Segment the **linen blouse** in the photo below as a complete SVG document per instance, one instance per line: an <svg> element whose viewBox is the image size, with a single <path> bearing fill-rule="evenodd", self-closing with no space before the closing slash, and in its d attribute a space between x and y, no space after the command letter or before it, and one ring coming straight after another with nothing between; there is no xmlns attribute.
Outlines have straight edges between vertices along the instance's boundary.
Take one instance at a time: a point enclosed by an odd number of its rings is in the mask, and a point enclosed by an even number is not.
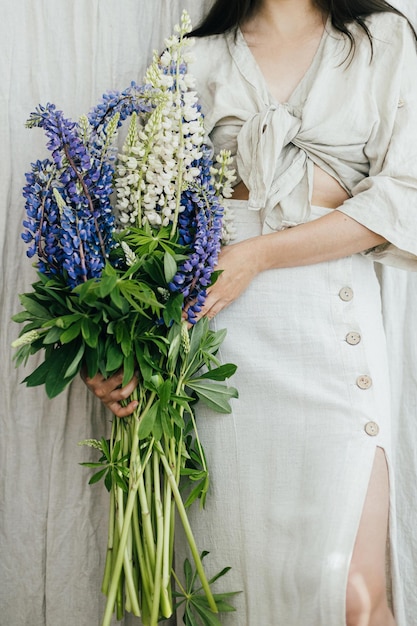
<svg viewBox="0 0 417 626"><path fill-rule="evenodd" d="M356 42L354 55L349 55L349 40L333 27L329 18L311 65L286 102L275 101L240 29L224 34L196 39L190 71L196 77L196 87L204 115L206 132L216 154L223 148L231 150L239 176L249 190L249 209L261 212L264 234L305 222L310 214L314 163L335 178L351 197L337 209L384 237L389 242L365 252L379 261L417 271L417 58L415 37L406 19L393 13L378 13L366 19L373 41L373 50L364 31L355 24L349 25Z"/></svg>

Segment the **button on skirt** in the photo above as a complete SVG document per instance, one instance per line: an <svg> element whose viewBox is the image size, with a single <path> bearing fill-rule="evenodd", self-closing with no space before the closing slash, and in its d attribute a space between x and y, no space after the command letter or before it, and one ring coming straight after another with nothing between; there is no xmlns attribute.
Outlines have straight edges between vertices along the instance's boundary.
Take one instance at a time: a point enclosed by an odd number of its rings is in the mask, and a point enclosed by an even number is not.
<svg viewBox="0 0 417 626"><path fill-rule="evenodd" d="M217 582L217 591L241 591L234 601L237 612L222 615L220 623L230 626L345 626L345 602L348 571L377 445L384 449L391 473L390 406L388 369L378 282L371 259L360 254L342 259L303 267L269 270L256 277L243 296L213 319L214 328L227 328L227 337L220 351L221 361L234 363L239 367L230 384L238 388L240 398L232 401L232 415L220 415L198 404L196 410L199 433L207 456L211 485L205 510L191 507L190 516L199 549L211 553L205 560L210 575L229 565L233 569ZM232 201L238 241L261 233L259 213L249 210L245 201ZM395 550L394 483L390 472L391 575L397 626L403 626ZM311 219L316 219L330 210L313 207ZM176 556L180 563L185 553L180 539Z"/></svg>

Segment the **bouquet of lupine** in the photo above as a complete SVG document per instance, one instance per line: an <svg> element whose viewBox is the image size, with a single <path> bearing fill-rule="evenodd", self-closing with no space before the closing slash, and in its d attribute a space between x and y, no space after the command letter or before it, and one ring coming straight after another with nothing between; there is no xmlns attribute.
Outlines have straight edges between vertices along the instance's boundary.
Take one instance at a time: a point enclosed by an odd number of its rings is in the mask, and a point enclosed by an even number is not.
<svg viewBox="0 0 417 626"><path fill-rule="evenodd" d="M227 571L227 567L208 581L201 561L208 553L198 551L187 516L187 507L198 499L204 504L210 479L194 416L194 403L200 399L218 412L230 412L229 400L238 393L224 382L236 371L233 364L220 364L216 355L225 333L210 330L206 319L195 320L215 275L214 270L223 232L229 238L232 227L225 227L221 200L229 194L234 172L228 170L230 155L222 152L213 163L204 139L202 116L186 63L192 41L185 36L192 29L186 12L160 58L156 53L141 87L133 83L126 91L106 93L99 105L77 123L65 118L52 104L37 107L26 125L44 129L52 157L33 164L24 189L26 204L23 239L29 244L28 255L37 257L38 279L31 292L19 296L24 310L13 317L15 321L25 324L15 344L17 366L41 350L45 359L24 381L30 386L44 384L49 398L58 395L84 367L90 378L99 372L106 378L123 368L125 385L136 374L140 381L132 397L139 405L130 417L113 419L111 438L81 442L99 450L99 460L83 464L95 469L90 484L103 478L110 495L108 544L102 590L108 596L102 626L109 625L114 611L120 620L126 610L141 617L143 624L153 626L184 604L184 624L220 625L216 612L234 610L228 601L232 593L212 594L211 583ZM183 581L173 569L175 511L183 525L195 566L186 560ZM113 145L120 125L130 119L121 155Z"/></svg>

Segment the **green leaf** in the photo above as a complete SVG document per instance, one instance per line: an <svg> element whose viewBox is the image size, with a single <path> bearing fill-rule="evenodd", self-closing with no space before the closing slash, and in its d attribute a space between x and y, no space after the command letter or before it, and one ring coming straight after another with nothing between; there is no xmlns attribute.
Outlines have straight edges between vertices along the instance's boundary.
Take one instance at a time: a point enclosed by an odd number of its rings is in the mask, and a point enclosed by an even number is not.
<svg viewBox="0 0 417 626"><path fill-rule="evenodd" d="M194 579L192 568L189 559L185 558L183 567L184 571L184 576L187 589L190 589L193 583Z"/></svg>
<svg viewBox="0 0 417 626"><path fill-rule="evenodd" d="M64 378L71 378L75 376L79 371L81 367L81 360L83 356L85 348L84 344L82 343L70 366L69 366L64 375Z"/></svg>
<svg viewBox="0 0 417 626"><path fill-rule="evenodd" d="M177 272L177 264L172 254L166 251L164 255L164 273L165 279L167 283L171 282Z"/></svg>
<svg viewBox="0 0 417 626"><path fill-rule="evenodd" d="M79 344L75 343L62 346L53 350L49 353L45 353L45 361L23 381L29 386L33 386L45 384L46 392L49 398L56 397L71 381L75 374L65 378L65 373L68 369L76 357L79 349Z"/></svg>
<svg viewBox="0 0 417 626"><path fill-rule="evenodd" d="M170 372L174 372L177 363L181 342L181 325L174 323L171 328L168 335L169 345L167 365Z"/></svg>
<svg viewBox="0 0 417 626"><path fill-rule="evenodd" d="M161 409L165 409L168 405L168 403L171 397L172 385L171 381L169 380L165 380L162 385L158 387L158 394L160 401L160 405Z"/></svg>
<svg viewBox="0 0 417 626"><path fill-rule="evenodd" d="M99 362L98 354L97 350L92 349L87 346L85 347L84 360L87 371L87 375L91 378L97 374L99 367Z"/></svg>
<svg viewBox="0 0 417 626"><path fill-rule="evenodd" d="M139 438L143 439L149 436L149 435L153 430L158 412L159 406L159 401L156 401L151 407L142 419L141 419L139 427Z"/></svg>
<svg viewBox="0 0 417 626"><path fill-rule="evenodd" d="M116 323L115 328L116 339L117 343L121 345L121 348L124 355L127 356L131 353L132 349L132 343L129 331L127 324L125 320L121 320Z"/></svg>
<svg viewBox="0 0 417 626"><path fill-rule="evenodd" d="M191 363L196 355L196 353L200 350L203 343L203 338L207 335L208 329L208 322L207 318L203 317L191 328L190 333L190 349L187 358L187 364Z"/></svg>
<svg viewBox="0 0 417 626"><path fill-rule="evenodd" d="M125 480L122 478L116 468L113 468L112 474L112 478L116 485L121 488L124 492L128 493L128 487Z"/></svg>
<svg viewBox="0 0 417 626"><path fill-rule="evenodd" d="M191 491L188 496L184 504L184 505L187 509L196 499L203 498L203 496L205 501L205 492L206 494L208 487L208 483L206 486L205 481L201 481L203 482L197 484Z"/></svg>
<svg viewBox="0 0 417 626"><path fill-rule="evenodd" d="M209 379L219 381L223 381L233 376L237 369L236 365L228 363L214 369L212 369L203 374L198 378L203 379Z"/></svg>
<svg viewBox="0 0 417 626"><path fill-rule="evenodd" d="M200 616L203 620L205 626L221 626L221 623L214 613L210 609L207 602L206 598L198 597L194 597L192 601L193 606L195 610Z"/></svg>
<svg viewBox="0 0 417 626"><path fill-rule="evenodd" d="M112 372L117 371L121 367L123 360L123 354L119 346L111 342L108 342L106 352L106 368L107 372Z"/></svg>
<svg viewBox="0 0 417 626"><path fill-rule="evenodd" d="M81 321L80 319L66 329L60 336L60 342L63 344L70 343L77 337L81 334Z"/></svg>
<svg viewBox="0 0 417 626"><path fill-rule="evenodd" d="M45 336L43 340L44 344L54 344L58 342L63 331L62 329L55 326L51 328Z"/></svg>
<svg viewBox="0 0 417 626"><path fill-rule="evenodd" d="M149 382L153 374L153 369L149 362L149 358L147 358L149 352L147 347L143 348L143 347L139 342L135 342L135 349L136 359L139 366L142 377L145 382Z"/></svg>
<svg viewBox="0 0 417 626"><path fill-rule="evenodd" d="M111 458L109 445L109 441L103 437L100 439L101 447L104 456L107 460L110 463L112 459Z"/></svg>
<svg viewBox="0 0 417 626"><path fill-rule="evenodd" d="M110 294L115 288L118 280L117 275L113 274L115 275L109 276L102 276L99 285L100 285L99 290L100 296L103 298Z"/></svg>
<svg viewBox="0 0 417 626"><path fill-rule="evenodd" d="M132 379L134 375L135 365L134 356L132 352L123 358L123 377L122 386L127 385Z"/></svg>
<svg viewBox="0 0 417 626"><path fill-rule="evenodd" d="M19 298L22 305L30 314L36 318L47 320L51 317L49 310L41 305L36 301L36 294L20 294Z"/></svg>
<svg viewBox="0 0 417 626"><path fill-rule="evenodd" d="M79 345L74 342L57 349L53 352L54 358L51 364L52 359L48 359L51 366L46 377L45 384L45 389L49 398L52 398L56 396L69 384L76 374L78 372L79 366L75 369L74 373L67 377L65 375L76 358L79 352Z"/></svg>
<svg viewBox="0 0 417 626"><path fill-rule="evenodd" d="M184 604L184 621L187 626L221 626L218 615L211 610L208 600L201 586L196 587L200 582L197 576L197 572L192 570L189 560L185 559L184 565L185 591L174 591L173 594L176 599L175 609ZM229 593L212 594L219 612L228 612L235 611L235 608L226 601L239 592L227 592ZM209 581L210 585L216 580L225 574L231 568L225 568ZM201 554L202 561L208 553L204 550Z"/></svg>
<svg viewBox="0 0 417 626"><path fill-rule="evenodd" d="M108 491L110 492L112 488L113 483L112 478L112 473L109 471L108 471L105 476L104 481L105 486L107 490Z"/></svg>
<svg viewBox="0 0 417 626"><path fill-rule="evenodd" d="M90 319L88 317L84 316L81 321L81 329L83 337L88 346L94 349L97 345L100 332L100 327Z"/></svg>
<svg viewBox="0 0 417 626"><path fill-rule="evenodd" d="M238 393L235 388L220 384L214 383L207 383L202 378L187 381L187 386L195 391L199 399L212 409L217 412L226 414L231 413L230 398L238 398Z"/></svg>
<svg viewBox="0 0 417 626"><path fill-rule="evenodd" d="M31 320L33 316L27 311L21 311L11 317L12 320L18 323L22 323L26 321Z"/></svg>
<svg viewBox="0 0 417 626"><path fill-rule="evenodd" d="M45 361L35 369L31 374L26 377L23 381L29 387L37 386L45 383L46 377L49 371L49 362Z"/></svg>
<svg viewBox="0 0 417 626"><path fill-rule="evenodd" d="M173 320L176 324L180 324L182 320L184 298L182 294L177 294L169 298L165 304L165 308L163 311L163 316L165 323L169 326Z"/></svg>
<svg viewBox="0 0 417 626"><path fill-rule="evenodd" d="M127 313L129 309L129 305L127 301L121 296L120 290L117 284L114 289L110 292L110 296L111 300L116 307L121 310L123 314Z"/></svg>
<svg viewBox="0 0 417 626"><path fill-rule="evenodd" d="M187 605L185 613L185 626L200 626L193 615L191 607Z"/></svg>
<svg viewBox="0 0 417 626"><path fill-rule="evenodd" d="M185 428L184 427L184 420L180 412L174 407L170 404L167 408L169 412L170 417L175 424L181 429Z"/></svg>
<svg viewBox="0 0 417 626"><path fill-rule="evenodd" d="M100 481L103 476L107 473L108 469L107 467L103 469L94 474L93 475L90 479L89 482L89 484L94 484Z"/></svg>

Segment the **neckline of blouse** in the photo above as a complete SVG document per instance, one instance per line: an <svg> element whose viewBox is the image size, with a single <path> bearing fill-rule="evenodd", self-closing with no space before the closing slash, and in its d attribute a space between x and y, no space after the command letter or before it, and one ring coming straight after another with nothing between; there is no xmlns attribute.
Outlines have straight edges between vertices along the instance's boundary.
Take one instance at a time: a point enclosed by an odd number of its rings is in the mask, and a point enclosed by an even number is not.
<svg viewBox="0 0 417 626"><path fill-rule="evenodd" d="M282 106L291 109L294 105L295 109L302 105L308 93L311 83L310 78L314 78L315 71L320 64L323 57L323 52L331 27L331 16L329 15L326 19L321 37L316 50L310 64L305 72L286 101L282 102L278 101L273 97L266 80L240 28L227 34L227 42L230 53L244 78L259 92L266 105L271 105Z"/></svg>

